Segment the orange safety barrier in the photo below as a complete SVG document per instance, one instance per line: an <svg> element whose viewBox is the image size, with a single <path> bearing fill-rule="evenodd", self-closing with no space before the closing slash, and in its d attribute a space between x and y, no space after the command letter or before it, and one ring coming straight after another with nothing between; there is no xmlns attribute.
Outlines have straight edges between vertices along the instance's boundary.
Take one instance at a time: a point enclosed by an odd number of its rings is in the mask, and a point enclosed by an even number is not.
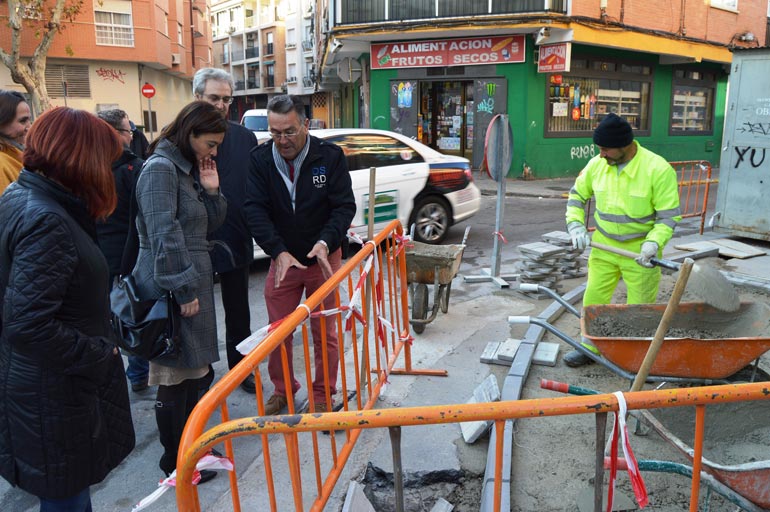
<svg viewBox="0 0 770 512"><path fill-rule="evenodd" d="M302 351L295 351L297 379L301 380L301 367L305 376L304 387L308 395L308 410L314 411L312 388L314 367L308 323L311 316L320 319L323 341L323 367L327 368L326 337L325 325L334 321L339 342L339 393L342 397L341 406L344 411L372 409L390 374L446 376L446 371L412 368L406 268L402 227L398 221L393 221L353 256L315 293L280 322L261 330L270 332L260 341L260 331L246 339L260 342L238 365L225 375L199 402L188 420L180 445L177 467L181 468L189 461L192 468L200 457L186 453L197 441L206 425L218 410L223 423L229 421L227 398L249 374L254 374L257 383L263 382L259 366L275 350L281 351L284 380L287 390L291 390L287 354L283 340L301 326ZM322 505L328 498L361 431L349 430L341 449L337 449L335 436L329 438L332 464L327 474L322 477L318 440L313 440L313 459L318 503ZM299 443L296 437L286 436L286 444L293 496L302 505L302 491L298 458ZM269 489L271 510L276 510L274 475L267 436L262 436L262 445L267 485ZM197 510L197 489L178 486L177 491L179 510ZM240 511L237 473L233 471L229 476L234 510ZM255 415L264 416L265 400L262 388L257 385ZM288 413L292 415L298 412L297 396L288 393ZM326 385L326 402L332 404L329 374L324 374L323 381ZM332 297L337 307L331 311L322 311L324 300ZM233 447L230 438L224 438L226 455L233 461ZM403 356L403 368L394 367L399 356ZM346 346L350 349L351 361L345 360ZM180 471L179 478L189 478L184 473ZM363 300L371 295L372 301Z"/></svg>
<svg viewBox="0 0 770 512"><path fill-rule="evenodd" d="M709 161L702 160L698 161L675 161L669 162L677 173L680 199L680 208L683 218L701 217L699 234L703 234L711 184L718 182L711 179L712 167Z"/></svg>
<svg viewBox="0 0 770 512"><path fill-rule="evenodd" d="M699 161L673 161L668 163L676 170L680 202L680 210L683 218L700 217L699 234L703 235L711 184L718 183L718 180L711 179L712 168L710 162L703 160ZM592 198L586 203L586 223L589 231L594 231L592 211Z"/></svg>
<svg viewBox="0 0 770 512"><path fill-rule="evenodd" d="M505 421L511 419L534 418L576 414L601 414L618 411L618 398L613 394L594 395L486 403L460 404L338 412L334 413L244 418L223 422L188 444L179 465L181 469L177 483L177 503L181 511L199 510L194 487L189 483L196 461L215 445L223 441L227 442L236 437L261 435L264 439L269 435L283 434L287 444L294 443L301 432L313 436L313 446L316 447L317 432L325 430L345 430L349 437L362 429L385 428L490 420L495 422L497 444L495 448L494 510L500 510L502 482L509 475L502 475L503 431ZM690 510L697 510L704 431L704 411L706 406L728 402L770 400L770 382L630 392L623 395L629 410L690 406L696 406L695 436ZM325 483L309 510L322 510L331 488ZM295 492L294 510L304 510L300 494ZM288 451L295 467L299 465L300 456L298 451ZM301 484L293 480L301 475L298 468L292 472L292 486L296 488ZM275 496L271 489L270 506L277 511ZM240 510L239 504L234 500L234 510Z"/></svg>

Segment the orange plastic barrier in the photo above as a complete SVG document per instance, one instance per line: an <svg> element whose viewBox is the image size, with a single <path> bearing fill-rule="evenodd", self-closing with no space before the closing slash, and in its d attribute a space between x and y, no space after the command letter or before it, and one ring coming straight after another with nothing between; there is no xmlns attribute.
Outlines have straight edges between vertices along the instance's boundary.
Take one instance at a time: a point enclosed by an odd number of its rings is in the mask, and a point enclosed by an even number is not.
<svg viewBox="0 0 770 512"><path fill-rule="evenodd" d="M355 255L316 292L280 322L261 330L270 332L240 363L223 377L199 402L188 420L180 445L177 468L188 467L191 471L200 456L188 452L195 446L207 423L218 411L223 423L230 421L227 399L248 374L253 373L257 383L263 382L259 366L276 349L281 351L284 381L290 391L287 355L283 340L301 326L302 350L295 350L295 373L298 380L304 379L303 386L308 395L308 410L314 411L312 387L314 369L309 321L311 315L320 319L324 340L326 323L334 321L339 342L339 374L338 387L343 411L372 409L390 374L400 374L446 376L446 372L439 370L419 370L412 368L406 268L402 227L398 221L393 221ZM319 507L327 500L361 431L348 429L345 441L338 450L335 436L328 437L330 457L319 455L319 440L313 439L312 456ZM299 445L296 434L286 434L286 447L293 497L298 501L297 510L302 510L302 490L299 463ZM277 510L273 465L267 435L262 440L266 484L269 490L271 510ZM198 510L196 488L179 486L177 490L179 511ZM240 511L237 466L230 476L234 510ZM261 386L257 386L254 414L264 416L265 397ZM230 436L219 440L224 441L226 454L232 461L234 453ZM288 394L288 415L298 412L296 398ZM324 300L333 296L337 309L322 312ZM324 375L327 403L331 403L328 375ZM322 467L328 459L332 467L322 476ZM396 368L395 363L402 356L403 368ZM350 350L350 359L346 360L346 348ZM259 332L250 337L255 339L263 335ZM324 343L323 357L325 363L327 356ZM179 478L190 478L180 471Z"/></svg>

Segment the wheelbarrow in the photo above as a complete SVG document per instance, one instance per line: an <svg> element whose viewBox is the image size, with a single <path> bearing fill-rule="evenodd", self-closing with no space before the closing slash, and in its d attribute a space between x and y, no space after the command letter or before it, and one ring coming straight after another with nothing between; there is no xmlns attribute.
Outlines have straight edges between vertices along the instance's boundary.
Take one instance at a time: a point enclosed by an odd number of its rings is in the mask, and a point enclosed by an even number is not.
<svg viewBox="0 0 770 512"><path fill-rule="evenodd" d="M696 325L699 332L708 333L708 337L676 336L666 337L647 378L646 382L659 382L703 384L727 383L725 379L751 363L770 348L770 307L763 303L743 302L737 312L726 313L703 303L681 303L668 333L691 333ZM666 304L620 305L594 305L584 307L582 315L571 305L549 288L523 283L520 288L525 291L538 291L546 293L562 304L566 309L581 318L581 334L583 339L600 350L602 354L596 354L543 319L525 316L510 316L507 321L512 324L535 324L543 327L583 354L622 377L633 381L643 361ZM615 334L606 334L606 329L616 329ZM634 336L623 336L624 332L638 334Z"/></svg>
<svg viewBox="0 0 770 512"><path fill-rule="evenodd" d="M459 269L470 229L469 225L465 231L461 244L435 245L413 242L405 249L407 281L412 305L412 316L410 323L417 334L424 332L425 326L435 320L439 310L446 314L448 310L448 305L452 281ZM434 285L433 304L429 309L429 284Z"/></svg>

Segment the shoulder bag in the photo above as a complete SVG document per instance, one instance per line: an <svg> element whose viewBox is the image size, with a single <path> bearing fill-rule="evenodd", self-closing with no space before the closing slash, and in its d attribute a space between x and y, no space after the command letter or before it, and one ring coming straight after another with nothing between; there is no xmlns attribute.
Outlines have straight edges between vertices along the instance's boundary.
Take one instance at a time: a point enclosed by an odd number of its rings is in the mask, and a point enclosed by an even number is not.
<svg viewBox="0 0 770 512"><path fill-rule="evenodd" d="M163 356L177 356L179 349L179 333L180 309L170 291L158 299L142 300L138 298L135 281L132 274L122 277L110 293L111 311L111 323L119 346L131 354L150 360Z"/></svg>

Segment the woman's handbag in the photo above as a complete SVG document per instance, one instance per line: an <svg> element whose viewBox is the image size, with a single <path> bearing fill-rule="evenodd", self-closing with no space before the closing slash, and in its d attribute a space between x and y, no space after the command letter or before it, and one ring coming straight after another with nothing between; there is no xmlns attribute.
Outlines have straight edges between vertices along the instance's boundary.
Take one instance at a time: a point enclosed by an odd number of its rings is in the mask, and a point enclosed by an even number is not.
<svg viewBox="0 0 770 512"><path fill-rule="evenodd" d="M160 357L175 356L179 349L179 330L180 310L170 291L160 298L151 300L140 300L136 292L136 285L132 275L128 274L121 279L110 294L111 308L111 321L119 346L133 355L149 360Z"/></svg>

